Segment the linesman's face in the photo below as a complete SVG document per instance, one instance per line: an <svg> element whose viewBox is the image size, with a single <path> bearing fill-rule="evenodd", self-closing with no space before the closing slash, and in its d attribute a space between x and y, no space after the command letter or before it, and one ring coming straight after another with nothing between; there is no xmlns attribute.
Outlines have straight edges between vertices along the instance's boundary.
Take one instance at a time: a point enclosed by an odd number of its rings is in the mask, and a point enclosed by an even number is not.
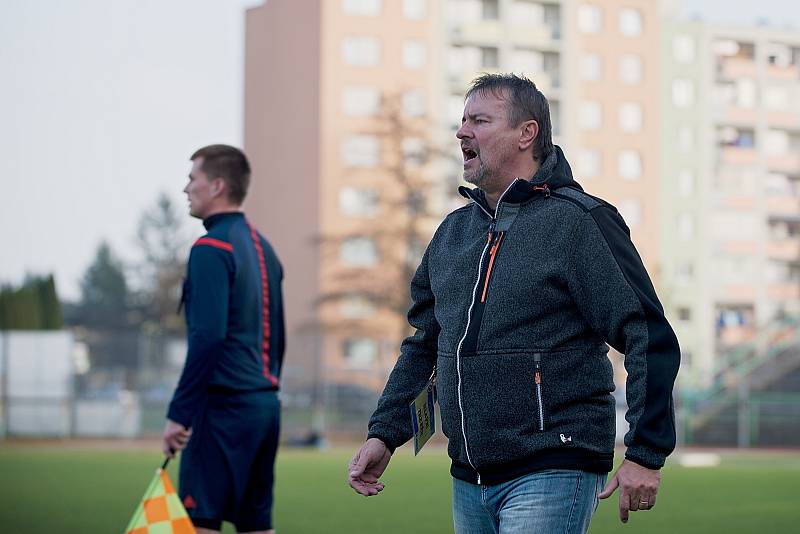
<svg viewBox="0 0 800 534"><path fill-rule="evenodd" d="M193 162L191 171L189 175L189 181L183 191L188 197L190 215L197 218L204 219L210 211L218 185L215 180L210 180L208 176L202 169L203 161L203 157L198 157Z"/></svg>

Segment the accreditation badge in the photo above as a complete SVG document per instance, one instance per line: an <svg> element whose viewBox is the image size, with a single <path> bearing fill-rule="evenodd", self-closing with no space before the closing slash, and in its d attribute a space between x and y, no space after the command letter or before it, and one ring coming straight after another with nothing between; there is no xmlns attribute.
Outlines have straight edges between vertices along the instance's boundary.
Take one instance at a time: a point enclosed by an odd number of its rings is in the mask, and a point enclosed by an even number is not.
<svg viewBox="0 0 800 534"><path fill-rule="evenodd" d="M434 404L436 400L435 369L426 386L422 391L410 405L411 417L413 427L414 439L414 450L416 456L419 452L435 432L435 417Z"/></svg>

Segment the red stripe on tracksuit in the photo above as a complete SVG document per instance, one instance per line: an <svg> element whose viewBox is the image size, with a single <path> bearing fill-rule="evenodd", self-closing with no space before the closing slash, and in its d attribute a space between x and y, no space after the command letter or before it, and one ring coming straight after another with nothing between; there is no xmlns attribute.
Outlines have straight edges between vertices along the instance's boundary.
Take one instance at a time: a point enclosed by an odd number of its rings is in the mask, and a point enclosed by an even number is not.
<svg viewBox="0 0 800 534"><path fill-rule="evenodd" d="M276 378L270 374L269 365L270 332L269 315L269 286L267 274L267 270L263 251L258 234L255 228L248 222L248 226L251 232L251 236L256 250L259 264L263 299L263 337L262 352L263 372L265 377L271 381L274 386L277 386L278 382Z"/></svg>
<svg viewBox="0 0 800 534"><path fill-rule="evenodd" d="M206 237L202 237L195 242L193 246L203 245L207 245L231 252L233 252L233 248L232 244L217 239Z"/></svg>

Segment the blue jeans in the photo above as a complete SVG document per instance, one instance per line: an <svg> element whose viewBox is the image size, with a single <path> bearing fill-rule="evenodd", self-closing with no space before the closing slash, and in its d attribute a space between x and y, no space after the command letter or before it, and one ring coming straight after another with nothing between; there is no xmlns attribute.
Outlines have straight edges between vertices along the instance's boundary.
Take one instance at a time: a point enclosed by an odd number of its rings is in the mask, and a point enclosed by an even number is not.
<svg viewBox="0 0 800 534"><path fill-rule="evenodd" d="M606 475L582 471L561 469L552 469L534 472L500 484L491 486L477 485L453 478L453 519L456 534L547 534L563 533L567 534L587 532L591 518L598 505L598 496L605 483Z"/></svg>

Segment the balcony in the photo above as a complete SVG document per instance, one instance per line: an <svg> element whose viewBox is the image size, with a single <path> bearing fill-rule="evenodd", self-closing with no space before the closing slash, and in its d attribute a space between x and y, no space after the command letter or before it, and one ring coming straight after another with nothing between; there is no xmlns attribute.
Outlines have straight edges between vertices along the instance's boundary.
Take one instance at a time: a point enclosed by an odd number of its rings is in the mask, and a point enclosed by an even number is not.
<svg viewBox="0 0 800 534"><path fill-rule="evenodd" d="M529 48L552 50L558 50L559 44L558 40L554 36L555 33L553 29L543 25L535 27L519 26L513 26L510 30L510 36L513 43L517 46Z"/></svg>
<svg viewBox="0 0 800 534"><path fill-rule="evenodd" d="M735 166L747 166L756 164L757 158L757 154L755 149L751 147L723 146L721 149L721 162L726 165Z"/></svg>
<svg viewBox="0 0 800 534"><path fill-rule="evenodd" d="M714 106L714 119L719 122L747 126L754 126L758 118L758 113L756 109L746 108L730 105Z"/></svg>
<svg viewBox="0 0 800 534"><path fill-rule="evenodd" d="M766 67L767 76L776 80L785 80L787 81L800 80L800 68L796 65L790 65L782 66L771 64Z"/></svg>
<svg viewBox="0 0 800 534"><path fill-rule="evenodd" d="M772 300L777 301L786 301L797 300L800 296L800 281L795 282L786 282L769 284L767 288L768 297Z"/></svg>
<svg viewBox="0 0 800 534"><path fill-rule="evenodd" d="M770 127L778 129L793 130L800 130L800 111L783 110L781 111L771 111L767 112L767 121ZM796 103L793 107L797 107Z"/></svg>
<svg viewBox="0 0 800 534"><path fill-rule="evenodd" d="M742 57L732 57L718 61L718 77L722 79L733 80L744 78L757 78L757 66L754 60Z"/></svg>
<svg viewBox="0 0 800 534"><path fill-rule="evenodd" d="M785 238L783 239L772 239L767 244L767 254L770 259L785 261L792 261L800 259L800 239Z"/></svg>
<svg viewBox="0 0 800 534"><path fill-rule="evenodd" d="M800 154L794 153L784 153L786 154L772 155L767 158L767 165L769 170L777 173L793 175L800 174Z"/></svg>
<svg viewBox="0 0 800 534"><path fill-rule="evenodd" d="M727 300L737 302L747 302L755 300L757 293L757 288L755 285L745 284L727 284L722 286L719 296Z"/></svg>
<svg viewBox="0 0 800 534"><path fill-rule="evenodd" d="M499 41L503 38L503 29L501 23L497 20L479 20L481 21L467 22L451 28L451 39L455 42L479 45L496 46Z"/></svg>
<svg viewBox="0 0 800 534"><path fill-rule="evenodd" d="M759 246L758 247L758 242L750 240L730 240L721 244L721 253L733 256L751 256L757 254Z"/></svg>
<svg viewBox="0 0 800 534"><path fill-rule="evenodd" d="M753 195L737 194L730 194L723 196L720 203L718 204L725 208L740 210L751 210L755 208L757 203L756 199Z"/></svg>
<svg viewBox="0 0 800 534"><path fill-rule="evenodd" d="M789 196L775 196L767 198L767 209L769 214L773 216L780 216L792 218L800 218L800 198Z"/></svg>

